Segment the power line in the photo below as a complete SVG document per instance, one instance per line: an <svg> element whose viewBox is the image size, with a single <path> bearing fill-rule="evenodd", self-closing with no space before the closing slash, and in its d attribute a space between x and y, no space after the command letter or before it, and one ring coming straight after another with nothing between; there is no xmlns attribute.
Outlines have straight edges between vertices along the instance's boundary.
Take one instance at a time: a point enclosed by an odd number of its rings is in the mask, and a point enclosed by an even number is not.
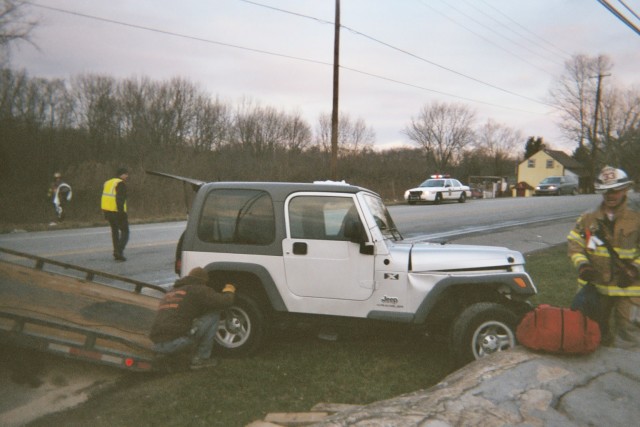
<svg viewBox="0 0 640 427"><path fill-rule="evenodd" d="M640 35L640 29L614 7L605 0L596 0L601 4L615 16L626 25L639 35Z"/></svg>
<svg viewBox="0 0 640 427"><path fill-rule="evenodd" d="M540 67L536 64L531 62L517 54L503 47L498 45L492 41L488 39L482 35L474 31L453 19L442 12L425 3L424 1L418 0L423 6L428 8L444 17L445 18L481 39L494 46L501 50L502 50L515 57L527 64L549 75L554 76L546 70Z"/></svg>
<svg viewBox="0 0 640 427"><path fill-rule="evenodd" d="M25 1L25 3L35 7L46 9L56 12L107 23L165 35L175 37L242 50L299 61L311 63L326 66L334 66L331 63L307 58L303 58L290 55L223 42L183 34L155 28L82 13L55 7L42 5L31 2ZM532 114L537 114L537 113L511 107L503 106L469 98L408 83L369 72L340 65L340 68L353 72L402 85L467 101L491 106L508 110L524 112ZM550 107L554 107L534 99L521 96L526 99ZM250 4L255 2L246 1Z"/></svg>
<svg viewBox="0 0 640 427"><path fill-rule="evenodd" d="M640 20L640 16L634 11L622 0L618 0L628 12L629 11L635 18Z"/></svg>
<svg viewBox="0 0 640 427"><path fill-rule="evenodd" d="M563 50L559 47L553 43L533 32L526 27L504 13L504 12L483 0L479 0L487 6L493 9L508 20L526 32L532 35L543 42L547 45L555 49L559 52L564 56L569 56L570 58L571 54Z"/></svg>
<svg viewBox="0 0 640 427"><path fill-rule="evenodd" d="M557 62L553 59L550 59L539 54L532 49L527 46L512 39L500 33L493 28L484 24L478 20L463 11L459 8L451 4L446 2L445 0L441 0L441 1L460 14L478 25L484 28L490 32L496 34L501 38L518 46L543 59L553 62L557 65L564 65ZM474 8L487 16L490 16L473 6ZM499 21L495 21L502 25Z"/></svg>
<svg viewBox="0 0 640 427"><path fill-rule="evenodd" d="M376 38L344 25L341 25L342 28L352 33L368 39L389 48L434 66L451 73L503 92L518 97L547 106L552 106L539 100L528 97L490 83L484 81L427 59L403 49L392 45ZM267 8L272 10L305 18L314 20L326 24L334 24L332 22L278 8L249 0L239 0L246 3Z"/></svg>

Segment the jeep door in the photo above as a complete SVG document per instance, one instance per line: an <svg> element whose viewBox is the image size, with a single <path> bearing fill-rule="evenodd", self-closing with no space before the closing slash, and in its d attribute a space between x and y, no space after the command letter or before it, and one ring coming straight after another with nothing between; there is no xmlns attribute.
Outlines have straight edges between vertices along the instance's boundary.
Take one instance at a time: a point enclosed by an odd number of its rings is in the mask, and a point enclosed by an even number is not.
<svg viewBox="0 0 640 427"><path fill-rule="evenodd" d="M360 253L360 244L353 242L347 231L362 223L361 215L358 210L355 195L335 193L298 193L288 198L285 204L287 229L287 236L283 241L284 262L287 284L292 293L301 297L348 300L366 300L372 295L374 286L374 256Z"/></svg>

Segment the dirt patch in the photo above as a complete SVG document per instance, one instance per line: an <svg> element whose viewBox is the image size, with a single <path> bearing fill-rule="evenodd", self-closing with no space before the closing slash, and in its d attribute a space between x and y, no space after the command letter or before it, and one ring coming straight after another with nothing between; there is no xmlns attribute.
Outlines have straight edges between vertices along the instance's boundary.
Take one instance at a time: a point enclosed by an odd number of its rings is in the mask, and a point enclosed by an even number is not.
<svg viewBox="0 0 640 427"><path fill-rule="evenodd" d="M91 395L112 385L123 375L122 371L112 368L69 359L14 347L4 346L0 353L0 425L7 427L21 426L43 416L73 407L86 401Z"/></svg>

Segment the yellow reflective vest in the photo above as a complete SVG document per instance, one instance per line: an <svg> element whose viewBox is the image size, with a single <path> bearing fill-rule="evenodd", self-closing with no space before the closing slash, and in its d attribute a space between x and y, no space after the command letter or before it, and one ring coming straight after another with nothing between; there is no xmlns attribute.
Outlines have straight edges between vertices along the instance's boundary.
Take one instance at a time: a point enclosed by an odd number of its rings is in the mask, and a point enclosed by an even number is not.
<svg viewBox="0 0 640 427"><path fill-rule="evenodd" d="M101 209L104 211L118 212L116 200L116 188L119 183L123 180L119 178L112 178L104 183L101 201ZM127 206L125 200L124 208L124 212L127 212Z"/></svg>
<svg viewBox="0 0 640 427"><path fill-rule="evenodd" d="M601 207L595 211L583 214L577 221L574 228L567 237L568 241L568 254L573 264L577 268L586 263L591 264L597 272L597 278L594 284L599 293L612 296L640 296L640 277L636 278L630 286L623 288L617 286L620 271L611 255L603 243L596 235L605 231L600 229L605 222L606 212ZM620 258L640 270L640 213L627 208L626 202L616 210L613 231L606 230L604 234ZM586 282L578 279L578 285L583 286Z"/></svg>

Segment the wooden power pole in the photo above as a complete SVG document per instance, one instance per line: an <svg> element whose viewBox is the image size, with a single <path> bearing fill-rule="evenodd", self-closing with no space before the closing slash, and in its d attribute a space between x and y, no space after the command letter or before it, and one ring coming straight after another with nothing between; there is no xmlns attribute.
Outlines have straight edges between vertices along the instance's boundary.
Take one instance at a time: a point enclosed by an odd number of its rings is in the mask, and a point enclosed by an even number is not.
<svg viewBox="0 0 640 427"><path fill-rule="evenodd" d="M340 34L340 0L336 0L335 13L334 57L333 74L333 98L332 109L331 132L331 180L337 180L338 140L339 101L339 56Z"/></svg>

